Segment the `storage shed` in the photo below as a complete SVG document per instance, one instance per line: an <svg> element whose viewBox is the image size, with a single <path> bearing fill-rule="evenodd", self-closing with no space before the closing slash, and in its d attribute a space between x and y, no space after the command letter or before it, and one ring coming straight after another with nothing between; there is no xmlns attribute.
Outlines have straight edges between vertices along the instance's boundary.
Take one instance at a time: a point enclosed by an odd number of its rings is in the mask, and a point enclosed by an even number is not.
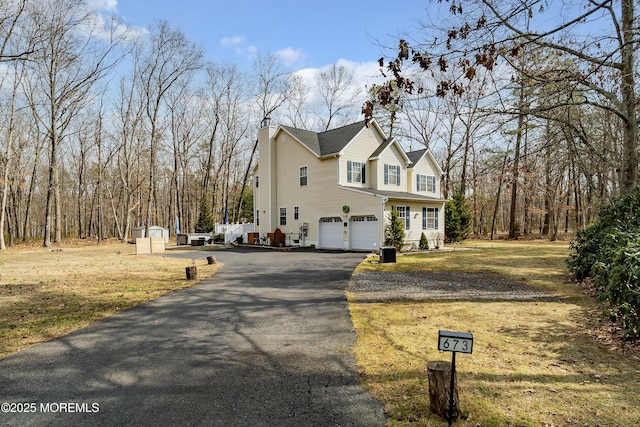
<svg viewBox="0 0 640 427"><path fill-rule="evenodd" d="M141 227L137 227L132 230L133 243L135 243L137 238L142 238L146 237L155 238L163 238L166 245L169 241L169 229L158 226L149 226L149 236L145 236L145 227L143 226Z"/></svg>

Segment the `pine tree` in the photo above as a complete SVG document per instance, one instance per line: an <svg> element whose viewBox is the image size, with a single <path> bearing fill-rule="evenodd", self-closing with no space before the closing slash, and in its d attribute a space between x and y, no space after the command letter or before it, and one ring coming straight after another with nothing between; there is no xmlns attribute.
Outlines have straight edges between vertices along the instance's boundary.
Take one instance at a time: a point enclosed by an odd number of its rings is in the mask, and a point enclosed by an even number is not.
<svg viewBox="0 0 640 427"><path fill-rule="evenodd" d="M404 228L404 221L399 217L398 212L394 207L391 212L389 222L386 227L385 232L385 243L388 245L393 245L397 250L401 250L404 244L405 233Z"/></svg>
<svg viewBox="0 0 640 427"><path fill-rule="evenodd" d="M449 242L459 242L465 240L471 232L472 224L472 212L464 194L460 189L454 192L453 198L446 203L445 208L445 228L446 240Z"/></svg>
<svg viewBox="0 0 640 427"><path fill-rule="evenodd" d="M447 242L457 242L460 234L460 221L455 202L452 200L448 200L445 205L445 238Z"/></svg>
<svg viewBox="0 0 640 427"><path fill-rule="evenodd" d="M457 212L459 219L460 229L458 239L458 241L462 241L468 238L472 230L472 225L473 215L472 210L466 199L465 195L460 189L453 194L453 200L456 206Z"/></svg>
<svg viewBox="0 0 640 427"><path fill-rule="evenodd" d="M211 233L215 228L215 223L211 211L211 205L206 197L200 202L200 211L198 221L195 227L195 233Z"/></svg>

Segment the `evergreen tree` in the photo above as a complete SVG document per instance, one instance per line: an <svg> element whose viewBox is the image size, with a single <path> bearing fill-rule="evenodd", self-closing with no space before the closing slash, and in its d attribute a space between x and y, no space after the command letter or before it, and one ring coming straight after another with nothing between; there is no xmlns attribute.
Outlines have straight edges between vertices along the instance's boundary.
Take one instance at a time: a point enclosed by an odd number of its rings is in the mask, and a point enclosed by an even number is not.
<svg viewBox="0 0 640 427"><path fill-rule="evenodd" d="M445 230L446 240L449 242L459 242L465 240L471 232L472 226L472 212L464 194L461 190L456 190L453 195L453 198L448 201L445 206Z"/></svg>
<svg viewBox="0 0 640 427"><path fill-rule="evenodd" d="M472 229L473 214L470 206L467 201L464 193L460 189L453 194L453 200L456 206L457 213L459 218L460 226L460 232L458 237L458 241L462 241L468 238L471 233Z"/></svg>
<svg viewBox="0 0 640 427"><path fill-rule="evenodd" d="M458 214L457 207L454 200L448 200L445 205L445 238L447 242L455 242L459 241L460 231L460 219Z"/></svg>
<svg viewBox="0 0 640 427"><path fill-rule="evenodd" d="M419 248L422 250L427 250L429 249L429 245L428 240L426 236L423 231L423 233L421 235L419 244Z"/></svg>
<svg viewBox="0 0 640 427"><path fill-rule="evenodd" d="M391 212L389 222L386 226L385 233L385 243L388 245L393 245L397 250L401 250L404 243L405 234L404 227L404 221L399 217L398 212L394 207Z"/></svg>
<svg viewBox="0 0 640 427"><path fill-rule="evenodd" d="M215 223L211 211L211 205L206 197L200 202L200 211L198 221L195 227L195 233L211 233L215 228Z"/></svg>

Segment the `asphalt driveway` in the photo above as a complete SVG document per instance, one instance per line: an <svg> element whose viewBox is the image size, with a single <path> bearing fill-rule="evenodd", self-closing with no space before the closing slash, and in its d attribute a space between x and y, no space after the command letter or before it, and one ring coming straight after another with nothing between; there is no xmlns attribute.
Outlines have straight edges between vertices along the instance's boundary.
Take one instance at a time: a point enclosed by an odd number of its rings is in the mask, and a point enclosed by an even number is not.
<svg viewBox="0 0 640 427"><path fill-rule="evenodd" d="M307 252L261 252L225 250L214 254L225 266L216 276L197 285L131 309L84 329L0 360L0 426L130 425L147 426L380 426L385 424L382 406L361 387L351 350L355 337L344 292L351 273L362 258L362 254ZM171 252L166 255L204 259L211 252Z"/></svg>

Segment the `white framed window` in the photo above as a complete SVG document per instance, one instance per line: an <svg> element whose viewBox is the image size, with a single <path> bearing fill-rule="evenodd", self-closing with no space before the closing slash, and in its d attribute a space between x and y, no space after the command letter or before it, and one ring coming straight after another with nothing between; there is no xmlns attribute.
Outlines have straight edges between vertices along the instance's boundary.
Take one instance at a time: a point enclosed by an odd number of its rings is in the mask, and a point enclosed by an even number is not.
<svg viewBox="0 0 640 427"><path fill-rule="evenodd" d="M410 207L408 206L396 206L396 209L398 213L398 217L405 223L405 229L410 229Z"/></svg>
<svg viewBox="0 0 640 427"><path fill-rule="evenodd" d="M279 225L282 226L286 226L287 224L287 208L285 207L280 207L279 210Z"/></svg>
<svg viewBox="0 0 640 427"><path fill-rule="evenodd" d="M400 176L400 172L401 170L399 165L384 164L384 183L390 185L398 185L399 187L401 181Z"/></svg>
<svg viewBox="0 0 640 427"><path fill-rule="evenodd" d="M427 229L438 229L438 208L431 208L423 207L422 218L422 229L426 230Z"/></svg>
<svg viewBox="0 0 640 427"><path fill-rule="evenodd" d="M349 161L347 161L347 182L365 183L365 163Z"/></svg>
<svg viewBox="0 0 640 427"><path fill-rule="evenodd" d="M427 176L427 191L435 193L436 191L436 177L434 176Z"/></svg>
<svg viewBox="0 0 640 427"><path fill-rule="evenodd" d="M304 167L300 167L300 175L299 173L300 179L300 186L307 186L308 182L308 170L306 166L302 166Z"/></svg>
<svg viewBox="0 0 640 427"><path fill-rule="evenodd" d="M421 192L426 192L427 190L427 175L417 174L416 179L416 191Z"/></svg>
<svg viewBox="0 0 640 427"><path fill-rule="evenodd" d="M298 206L294 206L294 220L299 220L300 216L300 207Z"/></svg>

